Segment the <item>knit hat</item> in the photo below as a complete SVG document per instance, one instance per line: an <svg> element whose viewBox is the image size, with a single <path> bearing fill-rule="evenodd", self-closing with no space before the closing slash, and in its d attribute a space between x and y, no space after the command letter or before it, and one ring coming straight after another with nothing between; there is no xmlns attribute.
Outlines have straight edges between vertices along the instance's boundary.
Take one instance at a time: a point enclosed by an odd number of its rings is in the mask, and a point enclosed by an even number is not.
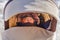
<svg viewBox="0 0 60 40"><path fill-rule="evenodd" d="M39 13L44 12L45 12L56 18L56 20L59 20L58 14L59 16L58 12L59 13L58 9L56 5L53 1L49 0L9 0L5 7L4 13L5 17L4 15L5 22L6 21L11 17L19 13L28 12L34 12L35 11Z"/></svg>

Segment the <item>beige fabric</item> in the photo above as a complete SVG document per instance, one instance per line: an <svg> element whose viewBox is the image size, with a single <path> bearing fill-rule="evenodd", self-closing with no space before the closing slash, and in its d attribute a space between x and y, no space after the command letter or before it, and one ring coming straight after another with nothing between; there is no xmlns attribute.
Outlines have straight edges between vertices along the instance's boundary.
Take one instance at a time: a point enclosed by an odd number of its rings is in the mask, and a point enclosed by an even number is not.
<svg viewBox="0 0 60 40"><path fill-rule="evenodd" d="M27 0L27 1L24 0L24 1L23 0L18 0L16 1L16 0L13 0L12 2L10 2L5 11L5 17L4 17L5 19L4 20L7 21L11 17L19 13L24 13L24 12L28 12L29 11L30 12L36 11L40 13L42 12L45 12L53 16L54 17L58 20L59 18L58 16L59 16L59 11L58 11L58 8L55 3L52 1L51 0L31 0L29 1ZM25 4L25 1L27 4ZM30 2L30 1L32 1ZM28 2L28 3L27 2ZM24 5L25 4L25 5ZM23 6L22 5L23 5Z"/></svg>
<svg viewBox="0 0 60 40"><path fill-rule="evenodd" d="M3 33L2 38L4 40L46 40L51 37L53 36L53 32L51 32L42 28L36 27L32 27L34 26L30 27L17 27L11 28L7 30Z"/></svg>
<svg viewBox="0 0 60 40"><path fill-rule="evenodd" d="M53 40L53 36L51 36L51 37L46 40Z"/></svg>

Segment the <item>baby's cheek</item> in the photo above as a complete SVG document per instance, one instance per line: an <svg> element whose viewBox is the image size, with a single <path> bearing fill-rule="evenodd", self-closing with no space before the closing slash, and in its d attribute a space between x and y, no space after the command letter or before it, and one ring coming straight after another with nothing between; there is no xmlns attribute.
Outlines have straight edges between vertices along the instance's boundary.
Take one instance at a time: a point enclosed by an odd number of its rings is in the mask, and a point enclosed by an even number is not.
<svg viewBox="0 0 60 40"><path fill-rule="evenodd" d="M32 19L28 21L31 23L34 23L34 20Z"/></svg>
<svg viewBox="0 0 60 40"><path fill-rule="evenodd" d="M28 21L25 19L22 20L23 23L27 23Z"/></svg>

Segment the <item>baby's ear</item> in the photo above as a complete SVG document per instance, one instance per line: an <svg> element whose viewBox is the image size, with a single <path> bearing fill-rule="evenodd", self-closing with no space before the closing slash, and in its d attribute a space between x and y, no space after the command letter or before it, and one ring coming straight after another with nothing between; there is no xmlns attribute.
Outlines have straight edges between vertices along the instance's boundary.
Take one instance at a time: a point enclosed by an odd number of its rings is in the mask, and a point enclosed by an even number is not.
<svg viewBox="0 0 60 40"><path fill-rule="evenodd" d="M43 14L42 14L44 18L44 20L45 22L49 20L50 20L50 18L49 14L45 13Z"/></svg>

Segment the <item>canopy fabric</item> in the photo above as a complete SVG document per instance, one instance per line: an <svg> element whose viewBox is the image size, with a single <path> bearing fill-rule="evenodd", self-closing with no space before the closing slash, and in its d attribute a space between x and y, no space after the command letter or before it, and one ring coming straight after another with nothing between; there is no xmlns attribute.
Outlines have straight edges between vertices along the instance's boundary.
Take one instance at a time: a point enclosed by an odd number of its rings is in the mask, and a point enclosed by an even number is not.
<svg viewBox="0 0 60 40"><path fill-rule="evenodd" d="M46 1L48 0L14 0L10 1L10 3L6 6L5 11L5 16L4 17L6 22L10 17L11 17L19 13L28 12L26 11L33 12L35 11L40 13L42 12L45 12L51 15L57 19L58 20L59 20L59 16L58 18L59 14L58 8L55 3L50 0Z"/></svg>

